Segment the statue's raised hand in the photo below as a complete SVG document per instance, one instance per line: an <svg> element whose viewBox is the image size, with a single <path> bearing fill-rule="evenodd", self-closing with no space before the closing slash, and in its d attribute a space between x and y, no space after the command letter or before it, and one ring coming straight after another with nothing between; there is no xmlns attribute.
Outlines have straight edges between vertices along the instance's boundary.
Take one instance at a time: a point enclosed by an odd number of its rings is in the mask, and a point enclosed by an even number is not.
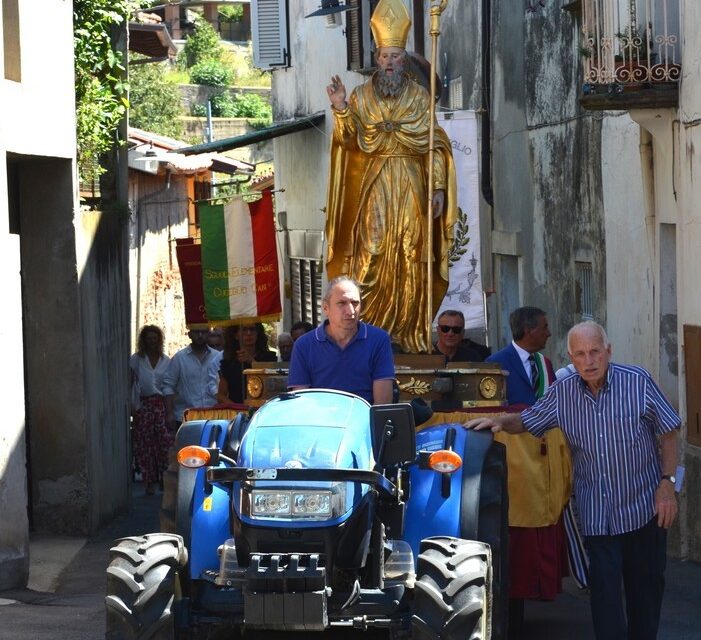
<svg viewBox="0 0 701 640"><path fill-rule="evenodd" d="M328 96L333 107L338 110L343 110L347 107L346 98L347 94L345 86L338 75L336 75L331 77L331 83L326 88Z"/></svg>

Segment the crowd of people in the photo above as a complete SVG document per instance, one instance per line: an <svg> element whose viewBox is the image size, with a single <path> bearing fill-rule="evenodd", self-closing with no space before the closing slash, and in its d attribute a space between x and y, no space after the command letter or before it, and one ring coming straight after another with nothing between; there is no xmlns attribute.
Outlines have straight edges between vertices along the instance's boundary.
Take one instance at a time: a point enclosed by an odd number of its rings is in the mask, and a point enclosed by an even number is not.
<svg viewBox="0 0 701 640"><path fill-rule="evenodd" d="M147 494L153 494L162 481L162 475L168 464L168 452L186 409L190 407L210 407L216 405L242 405L244 401L243 370L252 366L253 362L289 362L295 339L314 328L310 323L302 321L294 324L289 333L279 334L277 341L279 355L271 349L262 323L235 325L224 328L193 328L188 332L189 344L170 357L164 353L164 335L160 327L151 324L143 326L138 335L136 352L130 357L132 436L132 446L135 469L140 473Z"/></svg>

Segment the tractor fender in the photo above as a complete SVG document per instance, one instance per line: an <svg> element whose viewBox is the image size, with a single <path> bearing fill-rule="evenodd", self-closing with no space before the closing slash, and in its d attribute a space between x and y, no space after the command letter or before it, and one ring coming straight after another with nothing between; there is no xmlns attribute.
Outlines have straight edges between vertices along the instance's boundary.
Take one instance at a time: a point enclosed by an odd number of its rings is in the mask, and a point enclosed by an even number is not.
<svg viewBox="0 0 701 640"><path fill-rule="evenodd" d="M175 518L176 526L176 533L182 536L186 547L191 550L189 562L189 576L196 578L206 569L216 569L218 565L217 546L231 536L229 505L229 493L224 489L210 485L205 480L205 468L191 469L179 466L178 473L178 487ZM189 445L224 448L225 442L231 438L233 423L227 420L200 420L183 423L176 436L176 450Z"/></svg>

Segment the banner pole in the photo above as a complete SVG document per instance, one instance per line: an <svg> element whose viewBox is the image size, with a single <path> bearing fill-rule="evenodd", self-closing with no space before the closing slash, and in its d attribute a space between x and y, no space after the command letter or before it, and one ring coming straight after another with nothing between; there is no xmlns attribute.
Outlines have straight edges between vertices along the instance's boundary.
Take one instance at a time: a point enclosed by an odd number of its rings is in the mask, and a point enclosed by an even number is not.
<svg viewBox="0 0 701 640"><path fill-rule="evenodd" d="M435 68L438 51L438 38L440 34L440 17L447 4L448 0L441 0L437 3L430 6L430 23L429 32L432 42L432 49L430 65L429 140L428 175L427 231L427 298L426 321L428 341L427 347L428 353L432 352L431 338L432 334L433 308L433 202L434 189L433 187L434 169L435 115L436 87L436 75Z"/></svg>

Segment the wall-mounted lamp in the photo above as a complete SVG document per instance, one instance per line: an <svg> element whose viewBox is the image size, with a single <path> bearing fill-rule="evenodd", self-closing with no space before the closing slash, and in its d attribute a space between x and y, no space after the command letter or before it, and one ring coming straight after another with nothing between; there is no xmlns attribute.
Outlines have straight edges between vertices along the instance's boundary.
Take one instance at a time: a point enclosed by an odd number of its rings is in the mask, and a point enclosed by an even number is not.
<svg viewBox="0 0 701 640"><path fill-rule="evenodd" d="M321 0L321 7L315 11L305 16L307 18L318 16L326 16L326 28L332 28L341 26L341 17L339 13L350 10L354 10L358 7L354 7L342 4L337 0Z"/></svg>

